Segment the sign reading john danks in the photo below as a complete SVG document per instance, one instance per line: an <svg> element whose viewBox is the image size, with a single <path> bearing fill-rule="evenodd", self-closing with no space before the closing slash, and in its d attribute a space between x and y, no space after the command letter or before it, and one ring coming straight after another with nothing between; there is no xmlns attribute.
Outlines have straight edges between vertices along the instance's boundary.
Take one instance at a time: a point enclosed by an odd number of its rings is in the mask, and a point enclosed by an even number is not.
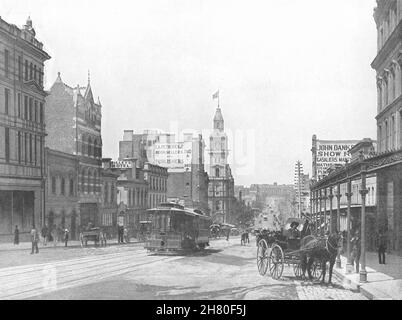
<svg viewBox="0 0 402 320"><path fill-rule="evenodd" d="M335 168L339 166L345 165L346 163L351 161L351 157L350 150L353 146L359 142L359 140L317 140L314 135L313 140L313 146L312 150L313 160L313 177L315 176L316 180L320 180L326 175L329 168Z"/></svg>

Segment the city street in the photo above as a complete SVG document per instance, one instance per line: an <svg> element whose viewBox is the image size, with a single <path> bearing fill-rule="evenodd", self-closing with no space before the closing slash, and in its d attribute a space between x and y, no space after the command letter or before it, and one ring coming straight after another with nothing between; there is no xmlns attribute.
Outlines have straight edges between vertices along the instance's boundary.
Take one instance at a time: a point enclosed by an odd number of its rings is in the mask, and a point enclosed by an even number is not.
<svg viewBox="0 0 402 320"><path fill-rule="evenodd" d="M169 299L178 300L191 299L256 300L260 299L267 300L275 299L298 300L298 299L355 300L365 299L362 295L345 287L336 279L333 286L324 286L314 283L295 280L292 269L285 266L283 279L276 281L267 276L263 277L259 275L256 265L256 249L254 237L250 237L250 244L241 247L239 237L233 237L228 242L224 239L213 240L209 249L204 252L183 256L172 256L150 255L143 249L142 244L135 244L102 248L59 248L43 250L36 256L22 250L0 252L1 267L0 272L0 299ZM7 261L9 261L9 266L5 267Z"/></svg>

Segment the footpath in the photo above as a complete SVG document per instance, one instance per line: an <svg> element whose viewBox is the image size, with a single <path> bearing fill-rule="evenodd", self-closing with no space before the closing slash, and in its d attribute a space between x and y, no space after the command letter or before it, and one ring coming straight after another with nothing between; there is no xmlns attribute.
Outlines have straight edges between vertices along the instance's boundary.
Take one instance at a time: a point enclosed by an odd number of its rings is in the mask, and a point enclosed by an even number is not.
<svg viewBox="0 0 402 320"><path fill-rule="evenodd" d="M366 255L366 259L367 283L360 283L360 276L354 268L353 272L348 274L346 271L347 258L345 256L341 256L341 268L337 268L334 266L333 272L342 280L344 284L349 286L354 289L359 291L370 300L402 300L402 257L396 255L386 254L386 265L379 264L377 253L367 252Z"/></svg>
<svg viewBox="0 0 402 320"><path fill-rule="evenodd" d="M17 245L10 243L0 243L0 252L21 250L30 251L32 247L32 242L21 242ZM40 250L44 250L65 247L65 243L60 241L55 247L54 242L48 242L46 246L43 246L43 240L39 243L38 243ZM68 242L68 248L81 248L81 241L72 240ZM107 246L119 245L123 245L128 243L119 244L117 239L112 239L107 241ZM141 243L136 238L132 238L128 244ZM89 242L88 247L94 246L94 242Z"/></svg>

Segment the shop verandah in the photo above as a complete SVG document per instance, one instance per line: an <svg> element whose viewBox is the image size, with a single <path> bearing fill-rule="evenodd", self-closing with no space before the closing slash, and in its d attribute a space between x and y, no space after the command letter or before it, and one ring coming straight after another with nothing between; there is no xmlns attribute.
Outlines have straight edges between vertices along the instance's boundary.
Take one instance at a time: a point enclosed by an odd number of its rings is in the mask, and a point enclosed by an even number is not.
<svg viewBox="0 0 402 320"><path fill-rule="evenodd" d="M402 204L402 150L379 154L366 159L362 154L354 161L331 173L320 181L314 183L311 187L311 218L316 233L323 235L327 232L343 231L346 237L346 255L350 264L350 240L358 229L361 235L361 280L365 281L367 274L365 270L365 258L366 250L375 250L378 233L386 234L388 241L388 251L401 254L402 244L401 238L402 232L401 214Z"/></svg>

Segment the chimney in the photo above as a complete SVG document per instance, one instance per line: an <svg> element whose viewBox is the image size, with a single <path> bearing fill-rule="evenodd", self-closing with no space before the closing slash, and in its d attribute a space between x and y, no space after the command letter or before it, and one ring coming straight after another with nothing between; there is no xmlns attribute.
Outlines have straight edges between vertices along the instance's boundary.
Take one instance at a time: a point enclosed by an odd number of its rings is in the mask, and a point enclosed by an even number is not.
<svg viewBox="0 0 402 320"><path fill-rule="evenodd" d="M134 132L133 130L124 130L123 139L123 141L132 141Z"/></svg>

